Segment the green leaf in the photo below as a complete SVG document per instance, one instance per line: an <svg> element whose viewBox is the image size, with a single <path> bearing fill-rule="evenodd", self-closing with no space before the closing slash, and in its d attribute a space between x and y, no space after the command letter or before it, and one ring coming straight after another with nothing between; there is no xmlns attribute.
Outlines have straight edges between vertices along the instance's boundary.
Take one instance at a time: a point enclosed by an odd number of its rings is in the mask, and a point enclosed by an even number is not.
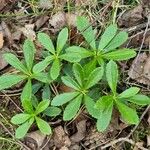
<svg viewBox="0 0 150 150"><path fill-rule="evenodd" d="M66 43L68 39L68 30L69 29L65 28L63 29L62 29L58 36L57 41L57 50L58 54L59 54L61 50L62 50Z"/></svg>
<svg viewBox="0 0 150 150"><path fill-rule="evenodd" d="M22 72L26 74L28 74L28 70L26 68L15 55L10 53L7 53L3 55L5 60L12 66Z"/></svg>
<svg viewBox="0 0 150 150"><path fill-rule="evenodd" d="M77 28L81 33L84 37L85 39L91 47L95 50L96 49L95 38L94 29L93 31L92 27L89 22L88 19L82 16L78 16L80 17L77 17Z"/></svg>
<svg viewBox="0 0 150 150"><path fill-rule="evenodd" d="M23 89L22 93L21 94L21 101L27 100L31 100L32 94L32 86L31 81L29 78L26 84Z"/></svg>
<svg viewBox="0 0 150 150"><path fill-rule="evenodd" d="M43 33L38 33L38 40L44 47L46 49L52 53L53 54L55 54L55 49L51 39L50 38L47 34Z"/></svg>
<svg viewBox="0 0 150 150"><path fill-rule="evenodd" d="M79 95L79 92L68 92L70 93L65 93L58 95L56 95L52 101L51 105L56 106L60 106L70 101Z"/></svg>
<svg viewBox="0 0 150 150"><path fill-rule="evenodd" d="M84 102L87 110L92 117L96 118L100 117L99 116L100 111L99 110L95 108L95 103L93 99L86 95L84 97Z"/></svg>
<svg viewBox="0 0 150 150"><path fill-rule="evenodd" d="M59 56L60 58L64 60L72 63L74 62L78 62L82 59L81 58L78 54L78 56L71 53L65 53L67 54L63 54Z"/></svg>
<svg viewBox="0 0 150 150"><path fill-rule="evenodd" d="M113 107L113 101L112 96L104 96L98 100L96 104L96 107L99 108L100 111L97 123L97 127L98 131L103 132L108 126L111 120L112 113Z"/></svg>
<svg viewBox="0 0 150 150"><path fill-rule="evenodd" d="M72 46L70 47L65 50L67 54L69 54L73 56L81 59L82 58L86 58L94 55L92 51L87 50L84 48L77 46Z"/></svg>
<svg viewBox="0 0 150 150"><path fill-rule="evenodd" d="M149 105L150 103L150 98L147 96L139 94L138 94L134 96L133 96L126 100L133 103L134 103L138 105L144 105L142 106L146 105Z"/></svg>
<svg viewBox="0 0 150 150"><path fill-rule="evenodd" d="M104 73L104 68L103 67L99 67L97 68L92 71L87 79L87 82L85 88L86 86L86 90L87 89L93 86L97 83L98 83L99 80L101 80Z"/></svg>
<svg viewBox="0 0 150 150"><path fill-rule="evenodd" d="M38 117L36 117L36 122L38 127L43 134L48 135L52 133L50 125L45 121L42 119Z"/></svg>
<svg viewBox="0 0 150 150"><path fill-rule="evenodd" d="M31 40L28 39L24 41L26 42L23 44L23 51L25 59L26 64L29 71L31 71L32 67L33 67L34 55L36 51L34 44Z"/></svg>
<svg viewBox="0 0 150 150"><path fill-rule="evenodd" d="M37 107L35 113L37 115L42 112L49 106L50 102L50 100L44 100L40 102Z"/></svg>
<svg viewBox="0 0 150 150"><path fill-rule="evenodd" d="M50 77L49 79L48 73L40 72L42 73L34 74L33 78L41 82L46 83L51 83L53 81Z"/></svg>
<svg viewBox="0 0 150 150"><path fill-rule="evenodd" d="M138 124L139 122L139 118L136 111L133 109L122 103L118 101L116 101L116 104L120 113L121 113L121 115L125 122L129 123L130 124Z"/></svg>
<svg viewBox="0 0 150 150"><path fill-rule="evenodd" d="M60 71L60 63L59 59L55 59L51 67L50 71L50 75L53 80L57 79L58 75L59 77Z"/></svg>
<svg viewBox="0 0 150 150"><path fill-rule="evenodd" d="M76 90L80 89L80 87L77 82L73 80L70 76L64 76L61 78L63 83L67 86L72 88Z"/></svg>
<svg viewBox="0 0 150 150"><path fill-rule="evenodd" d="M81 86L84 78L84 71L81 65L77 63L73 65L73 72L76 79Z"/></svg>
<svg viewBox="0 0 150 150"><path fill-rule="evenodd" d="M11 119L11 123L15 124L16 125L22 124L23 123L29 119L30 119L31 115L23 113L19 113L21 114L18 114L12 117Z"/></svg>
<svg viewBox="0 0 150 150"><path fill-rule="evenodd" d="M127 33L122 31L123 32L119 32L112 40L105 49L105 51L109 51L113 50L117 48L127 41L128 37L128 34Z"/></svg>
<svg viewBox="0 0 150 150"><path fill-rule="evenodd" d="M34 108L33 110L32 101L30 100L24 100L23 102L22 100L22 105L25 111L30 114L34 113Z"/></svg>
<svg viewBox="0 0 150 150"><path fill-rule="evenodd" d="M118 71L117 64L113 61L112 60L110 61L109 62L106 67L106 75L107 81L114 95L116 94L116 90L118 79Z"/></svg>
<svg viewBox="0 0 150 150"><path fill-rule="evenodd" d="M18 139L20 139L24 137L27 133L30 127L34 121L34 118L32 118L28 121L27 121L17 128L15 133L15 137Z"/></svg>
<svg viewBox="0 0 150 150"><path fill-rule="evenodd" d="M99 44L98 50L102 50L109 44L116 34L117 32L117 25L115 24L111 24L113 25L108 26L105 31L104 33L101 37Z"/></svg>
<svg viewBox="0 0 150 150"><path fill-rule="evenodd" d="M49 84L47 84L43 87L42 98L43 99L50 99L51 93L50 89Z"/></svg>
<svg viewBox="0 0 150 150"><path fill-rule="evenodd" d="M43 113L48 116L52 117L56 117L57 116L61 113L61 109L57 107L51 106L52 107L48 107Z"/></svg>
<svg viewBox="0 0 150 150"><path fill-rule="evenodd" d="M43 71L43 69L44 71L46 67L50 64L53 59L53 57L51 56L46 57L43 61L41 61L35 65L34 65L33 69L33 73L39 73Z"/></svg>
<svg viewBox="0 0 150 150"><path fill-rule="evenodd" d="M5 89L9 88L14 85L27 78L25 77L27 76L17 75L6 74L1 76L0 77L0 91Z"/></svg>
<svg viewBox="0 0 150 150"><path fill-rule="evenodd" d="M123 60L127 60L136 56L136 52L134 50L130 49L122 49L118 50L111 52L106 53L102 55L103 58L108 59L120 61Z"/></svg>
<svg viewBox="0 0 150 150"><path fill-rule="evenodd" d="M66 107L64 111L63 118L64 121L68 121L74 118L78 111L79 111L82 100L83 95L80 95L78 96L74 99L71 101L70 102Z"/></svg>
<svg viewBox="0 0 150 150"><path fill-rule="evenodd" d="M96 59L92 59L94 60L90 60L87 64L85 64L83 68L84 68L84 74L87 75L88 78L89 75L96 67L97 62Z"/></svg>
<svg viewBox="0 0 150 150"><path fill-rule="evenodd" d="M119 93L118 98L128 98L137 94L140 90L140 88L136 87L132 87L126 90L120 94Z"/></svg>

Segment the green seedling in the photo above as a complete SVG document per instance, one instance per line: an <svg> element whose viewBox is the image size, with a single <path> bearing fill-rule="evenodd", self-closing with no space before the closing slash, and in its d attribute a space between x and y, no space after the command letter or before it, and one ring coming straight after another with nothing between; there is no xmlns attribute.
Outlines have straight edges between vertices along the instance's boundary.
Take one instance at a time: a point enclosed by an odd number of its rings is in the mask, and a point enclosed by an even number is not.
<svg viewBox="0 0 150 150"><path fill-rule="evenodd" d="M48 135L52 133L50 125L45 121L42 119L40 114L42 113L49 116L53 117L59 115L59 113L62 111L58 108L54 107L48 107L50 103L50 101L48 100L44 100L39 103L36 108L35 110L32 105L31 100L30 101L24 100L22 103L22 105L25 111L22 113L18 114L13 117L12 116L11 122L16 125L20 125L19 126L16 130L15 135L16 138L20 139L24 137L27 133L30 128L35 121L39 129L43 134Z"/></svg>
<svg viewBox="0 0 150 150"><path fill-rule="evenodd" d="M95 103L93 99L92 98L88 96L90 88L97 84L100 79L101 81L101 79L103 75L103 67L99 67L93 70L89 75L85 74L85 72L81 65L79 64L74 64L73 67L74 79L69 76L64 76L61 78L63 83L67 86L73 89L73 92L65 93L58 95L52 100L52 105L55 106L60 106L69 102L64 111L63 118L65 120L69 120L73 119L79 110L82 103L86 105L85 106L90 114L94 117L96 118L98 114L98 111L95 109L94 108Z"/></svg>
<svg viewBox="0 0 150 150"><path fill-rule="evenodd" d="M91 47L88 49L82 47L76 46L72 46L66 49L66 52L71 54L75 56L79 56L82 58L88 58L88 62L85 66L87 74L88 73L89 73L95 68L97 64L100 65L104 64L106 61L107 60L116 60L114 61L126 60L132 58L136 56L136 52L132 49L123 48L121 49L116 49L119 47L124 43L125 43L128 38L128 34L126 32L122 31L118 32L118 29L116 24L113 24L107 27L105 31L101 37L98 45L96 44L97 42L95 38L94 29L93 31L92 27L89 22L85 17L78 17L77 20L77 28L81 33L89 45Z"/></svg>
<svg viewBox="0 0 150 150"><path fill-rule="evenodd" d="M112 94L106 96L102 96L96 103L96 109L97 107L100 111L97 123L97 129L100 131L104 131L108 126L111 120L112 113L114 105L120 112L122 118L126 123L131 124L138 124L139 122L139 118L135 109L129 107L128 104L131 103L132 103L143 106L150 104L150 98L144 95L138 94L140 90L140 89L136 87L132 87L124 91L120 94L117 93L118 72L117 64L113 61L112 60L107 64L106 69L106 76L108 83L109 86L112 92Z"/></svg>
<svg viewBox="0 0 150 150"><path fill-rule="evenodd" d="M80 56L75 56L69 53L64 53L64 51L63 49L68 39L68 30L69 29L65 28L59 33L57 40L57 44L56 49L55 49L53 44L50 38L47 34L43 33L39 33L38 36L38 40L44 47L48 52L48 56L42 61L35 65L33 69L33 72L38 73L44 70L48 65L52 64L50 69L49 72L50 77L54 80L59 76L61 68L62 62L61 64L62 60L63 60L67 61L73 63L71 62L76 62L80 61Z"/></svg>
<svg viewBox="0 0 150 150"><path fill-rule="evenodd" d="M5 53L3 56L6 61L12 66L16 69L17 69L18 72L13 74L5 74L1 76L0 77L0 90L6 89L9 88L14 85L22 81L27 81L25 86L24 87L22 92L21 97L22 100L31 99L32 91L32 87L31 80L34 79L38 80L38 81L46 83L50 83L52 81L49 77L48 79L48 74L43 72L37 73L33 73L32 69L34 65L32 64L34 63L35 47L32 41L31 41L27 39L24 44L23 46L23 50L25 61L23 59L22 63L14 54L10 53Z"/></svg>

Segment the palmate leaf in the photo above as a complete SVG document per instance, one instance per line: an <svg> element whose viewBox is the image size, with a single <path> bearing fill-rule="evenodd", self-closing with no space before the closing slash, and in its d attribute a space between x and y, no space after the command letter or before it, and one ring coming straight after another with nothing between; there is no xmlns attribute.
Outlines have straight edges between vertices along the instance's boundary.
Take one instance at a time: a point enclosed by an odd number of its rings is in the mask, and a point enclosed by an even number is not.
<svg viewBox="0 0 150 150"><path fill-rule="evenodd" d="M135 95L127 99L126 100L130 102L134 103L138 105L143 105L141 106L149 105L150 103L150 98L147 96L139 94Z"/></svg>
<svg viewBox="0 0 150 150"><path fill-rule="evenodd" d="M133 109L122 103L123 102L116 101L116 104L119 111L120 112L123 119L123 120L129 124L138 124L139 122L139 118L136 111Z"/></svg>
<svg viewBox="0 0 150 150"><path fill-rule="evenodd" d="M36 51L34 44L31 40L28 39L24 41L26 42L23 44L23 51L25 59L26 64L29 71L31 71L32 67L33 67L34 55Z"/></svg>
<svg viewBox="0 0 150 150"><path fill-rule="evenodd" d="M49 106L50 102L50 100L44 100L40 102L36 108L35 114L37 115L42 112Z"/></svg>
<svg viewBox="0 0 150 150"><path fill-rule="evenodd" d="M10 88L11 86L15 85L21 81L27 78L28 77L21 75L17 75L8 74L0 76L0 91L4 89Z"/></svg>
<svg viewBox="0 0 150 150"><path fill-rule="evenodd" d="M67 121L73 119L77 113L79 111L82 100L83 95L80 95L78 96L74 99L71 101L70 102L66 107L64 111L63 118L63 120Z"/></svg>
<svg viewBox="0 0 150 150"><path fill-rule="evenodd" d="M80 88L79 84L69 76L64 76L61 78L63 83L67 86L72 88L76 90L79 90Z"/></svg>
<svg viewBox="0 0 150 150"><path fill-rule="evenodd" d="M42 119L38 117L35 117L37 125L40 130L43 134L48 135L52 133L51 128L47 122Z"/></svg>
<svg viewBox="0 0 150 150"><path fill-rule="evenodd" d="M100 111L97 122L97 127L98 131L102 132L103 131L107 128L111 120L112 113L113 107L113 100L112 96L103 96L103 97L99 99L96 103L96 109L97 107Z"/></svg>
<svg viewBox="0 0 150 150"><path fill-rule="evenodd" d="M34 118L32 118L28 121L27 121L21 125L17 128L15 133L15 137L19 139L23 138L27 133L27 132L34 121Z"/></svg>
<svg viewBox="0 0 150 150"><path fill-rule="evenodd" d="M87 95L84 95L84 100L85 106L87 110L92 117L97 118L99 117L99 113L100 113L99 109L97 109L95 108L95 104L94 100Z"/></svg>
<svg viewBox="0 0 150 150"><path fill-rule="evenodd" d="M105 31L103 35L101 37L99 44L98 50L102 51L111 41L113 39L117 32L117 25L115 24L108 26Z"/></svg>
<svg viewBox="0 0 150 150"><path fill-rule="evenodd" d="M132 87L126 90L120 94L119 93L118 98L129 98L137 94L140 90L141 89L136 87Z"/></svg>
<svg viewBox="0 0 150 150"><path fill-rule="evenodd" d="M66 28L62 29L58 36L57 41L57 53L59 54L61 50L62 50L66 43L68 38L68 30L69 29Z"/></svg>
<svg viewBox="0 0 150 150"><path fill-rule="evenodd" d="M22 72L26 74L28 74L28 70L26 68L15 55L10 53L7 53L3 55L4 59L12 66Z"/></svg>
<svg viewBox="0 0 150 150"><path fill-rule="evenodd" d="M29 114L33 114L34 112L33 106L32 105L32 101L30 100L24 100L23 102L22 100L22 105L24 109L24 111L28 113Z"/></svg>
<svg viewBox="0 0 150 150"><path fill-rule="evenodd" d="M79 58L85 58L89 57L93 55L92 51L87 50L84 48L77 46L72 46L70 47L65 50L67 54L71 54L69 55L75 56Z"/></svg>
<svg viewBox="0 0 150 150"><path fill-rule="evenodd" d="M11 119L11 123L15 124L16 125L22 124L23 123L31 118L31 115L29 114L22 113L18 114L12 117Z"/></svg>
<svg viewBox="0 0 150 150"><path fill-rule="evenodd" d="M81 60L81 56L77 55L74 55L74 53L66 53L61 55L60 54L59 58L72 63L75 62L79 62Z"/></svg>
<svg viewBox="0 0 150 150"><path fill-rule="evenodd" d="M78 16L80 17L77 17L77 28L81 33L84 37L90 46L95 50L96 49L95 38L94 29L93 31L92 27L89 22L88 19L82 16Z"/></svg>
<svg viewBox="0 0 150 150"><path fill-rule="evenodd" d="M79 64L77 63L73 65L73 72L76 79L80 85L81 87L84 77L84 72L83 67Z"/></svg>
<svg viewBox="0 0 150 150"><path fill-rule="evenodd" d="M92 71L87 79L86 86L85 84L86 89L87 89L93 86L97 83L98 83L99 80L101 80L104 73L104 68L103 67L99 67L97 68Z"/></svg>
<svg viewBox="0 0 150 150"><path fill-rule="evenodd" d="M119 32L112 40L107 46L106 48L105 46L105 51L107 52L113 50L117 48L127 41L128 37L128 34L127 33L122 31L123 32Z"/></svg>
<svg viewBox="0 0 150 150"><path fill-rule="evenodd" d="M106 53L102 55L102 57L109 60L109 59L114 60L120 61L123 60L127 60L136 56L136 52L132 49L122 49L118 50Z"/></svg>
<svg viewBox="0 0 150 150"><path fill-rule="evenodd" d="M42 72L40 73L34 74L33 78L44 83L51 83L53 80L49 77L48 73Z"/></svg>
<svg viewBox="0 0 150 150"><path fill-rule="evenodd" d="M114 95L116 94L116 90L118 79L118 71L117 64L113 61L112 60L110 61L109 62L106 67L106 75L107 81L109 85L109 86L111 89Z"/></svg>
<svg viewBox="0 0 150 150"><path fill-rule="evenodd" d="M53 54L55 54L55 49L51 39L50 38L47 34L43 33L38 33L38 40L44 47L46 49Z"/></svg>
<svg viewBox="0 0 150 150"><path fill-rule="evenodd" d="M61 109L57 107L51 106L47 108L43 113L48 116L52 117L56 117L57 116L61 113Z"/></svg>
<svg viewBox="0 0 150 150"><path fill-rule="evenodd" d="M39 73L43 71L43 69L44 71L46 67L52 62L53 58L52 56L48 56L42 61L41 61L35 65L34 65L33 69L33 73Z"/></svg>
<svg viewBox="0 0 150 150"><path fill-rule="evenodd" d="M79 92L68 92L70 93L65 93L58 95L55 96L51 103L51 105L56 106L60 106L70 101L79 95Z"/></svg>
<svg viewBox="0 0 150 150"><path fill-rule="evenodd" d="M23 89L23 90L21 94L21 101L27 100L31 100L32 92L32 86L31 81L29 78L24 88Z"/></svg>
<svg viewBox="0 0 150 150"><path fill-rule="evenodd" d="M48 99L50 100L51 95L51 91L49 85L50 84L45 84L45 86L43 88L42 94L42 98L43 100Z"/></svg>
<svg viewBox="0 0 150 150"><path fill-rule="evenodd" d="M59 59L55 59L51 67L50 71L50 75L53 80L57 79L57 77L58 77L60 73L61 65Z"/></svg>

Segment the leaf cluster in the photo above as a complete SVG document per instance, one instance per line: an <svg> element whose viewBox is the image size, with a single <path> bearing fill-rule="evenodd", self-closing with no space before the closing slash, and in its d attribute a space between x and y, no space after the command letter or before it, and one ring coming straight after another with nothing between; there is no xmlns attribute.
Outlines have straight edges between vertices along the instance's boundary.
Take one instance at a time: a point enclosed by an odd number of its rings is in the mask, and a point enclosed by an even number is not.
<svg viewBox="0 0 150 150"><path fill-rule="evenodd" d="M89 46L85 47L77 46L68 46L67 42L69 33L67 28L62 29L58 35L55 47L55 44L47 34L40 32L37 36L37 40L43 47L43 59L37 63L35 60L36 49L33 42L27 39L23 45L23 49L24 59L20 60L13 53L7 53L3 55L4 59L17 70L17 73L0 75L0 91L11 87L23 81L25 83L21 95L21 101L24 112L16 115L11 120L11 122L19 126L16 130L16 137L21 138L25 136L32 124L36 123L41 132L45 134L51 134L51 127L47 122L43 120L49 118L45 116L56 117L61 113L61 109L58 107L64 108L63 113L63 120L66 121L73 119L80 113L81 106L85 106L88 113L97 120L97 129L100 131L104 131L108 126L111 120L112 113L114 108L118 109L124 121L130 124L137 124L139 120L136 110L128 106L132 103L143 106L150 104L150 98L139 93L140 89L136 87L131 87L121 93L117 93L118 72L117 63L114 61L126 60L135 57L136 53L134 49L120 48L120 47L128 38L127 32L119 31L116 24L112 24L108 26L98 41L96 40L94 32L91 25L85 17L77 17L77 28L81 33ZM72 92L63 93L55 95L52 92L51 84L55 82L63 84L72 89ZM105 88L109 85L111 92L105 95L103 94L97 99L92 95L97 95L96 88L100 89L100 83L106 79L107 81ZM44 99L42 101L38 101L36 95L42 88L42 93L40 99ZM71 66L65 74L66 64Z"/></svg>

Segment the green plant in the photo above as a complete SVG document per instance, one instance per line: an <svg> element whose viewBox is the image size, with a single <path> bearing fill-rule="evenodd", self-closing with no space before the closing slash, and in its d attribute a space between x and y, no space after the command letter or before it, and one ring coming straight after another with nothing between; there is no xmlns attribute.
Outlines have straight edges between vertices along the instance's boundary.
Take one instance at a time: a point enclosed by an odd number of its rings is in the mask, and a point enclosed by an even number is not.
<svg viewBox="0 0 150 150"><path fill-rule="evenodd" d="M52 65L49 72L50 77L54 80L59 76L61 68L61 61L64 60L70 62L76 62L80 61L80 56L76 56L72 55L69 53L64 53L64 51L63 49L68 39L68 30L69 29L65 28L59 33L57 40L57 44L56 49L55 49L53 44L50 38L47 34L43 33L39 33L38 36L38 40L44 47L48 51L47 55L45 59L37 64L33 67L33 72L38 73L42 71L49 65L52 63Z"/></svg>
<svg viewBox="0 0 150 150"><path fill-rule="evenodd" d="M32 87L31 80L34 79L38 80L38 81L46 83L49 83L53 80L49 78L47 73L42 72L38 73L33 73L32 68L33 68L34 60L34 55L36 50L34 45L33 42L27 39L24 44L23 47L23 51L25 60L24 60L21 62L14 54L10 53L5 53L3 56L6 61L12 66L16 69L17 69L18 72L13 74L5 74L0 77L0 90L6 89L22 81L27 81L25 86L24 87L21 95L21 99L24 100L31 99L32 91Z"/></svg>
<svg viewBox="0 0 150 150"><path fill-rule="evenodd" d="M82 102L83 103L84 103L88 111L92 116L96 118L98 114L98 112L95 108L94 110L94 100L88 96L90 88L97 84L100 79L102 78L103 74L103 67L98 67L92 71L89 75L87 75L81 65L76 63L76 64L73 65L73 71L75 79L74 79L69 76L64 76L61 78L63 83L67 86L73 89L73 92L65 93L58 95L52 100L52 105L56 106L60 106L69 102L64 111L63 118L65 120L70 120L75 117L75 116L79 110Z"/></svg>
<svg viewBox="0 0 150 150"><path fill-rule="evenodd" d="M13 117L12 117L11 121L14 125L15 124L20 126L16 129L15 137L19 139L24 137L33 123L36 121L36 123L39 129L42 133L47 135L51 134L51 128L47 122L40 118L42 117L40 115L43 111L43 114L45 114L49 116L57 116L61 112L59 108L53 107L48 107L50 103L50 101L48 100L44 100L39 103L36 108L35 110L32 105L31 100L24 100L22 103L22 105L25 111L22 113L18 114Z"/></svg>
<svg viewBox="0 0 150 150"><path fill-rule="evenodd" d="M117 32L118 29L116 24L113 24L108 27L107 27L98 44L96 44L97 42L95 38L94 29L93 31L92 27L89 22L85 17L78 17L77 20L77 27L91 48L87 49L77 46L72 46L66 49L66 52L71 54L75 56L79 56L82 58L89 58L89 64L88 62L85 66L87 74L88 73L95 68L97 64L101 65L105 63L107 59L108 60L116 60L114 61L126 60L132 58L136 56L136 52L132 49L123 48L121 49L115 49L117 48L123 44L128 38L128 34L127 33L123 31Z"/></svg>
<svg viewBox="0 0 150 150"><path fill-rule="evenodd" d="M81 105L84 105L90 115L96 119L97 119L97 127L99 131L104 131L109 124L111 119L113 108L117 108L121 114L123 120L131 124L137 124L139 120L136 110L128 106L131 102L142 106L150 104L150 98L144 95L138 94L140 89L136 87L132 87L119 94L117 93L118 71L117 64L113 61L126 60L135 56L136 52L132 49L118 49L118 47L124 43L128 39L127 33L122 31L118 32L117 25L110 25L105 31L97 45L95 38L94 32L87 19L83 17L78 17L77 22L77 27L91 47L85 48L77 46L73 46L66 48L66 44L68 39L68 29L64 28L58 35L55 49L52 41L48 35L44 33L38 33L38 40L46 50L44 60L40 61L35 65L34 60L35 48L33 42L27 39L23 46L23 51L25 60L20 61L14 54L8 53L3 55L6 61L19 72L12 74L5 74L0 77L0 90L6 89L24 80L26 83L21 94L21 101L24 111L23 113L15 115L11 120L11 122L19 126L16 131L16 138L23 138L35 121L42 133L51 135L51 128L48 123L41 118L48 116L51 117L55 117L61 113L61 109L54 106L64 106L65 108L63 112L63 120L67 121L75 118L81 107ZM72 92L58 94L54 89L55 98L53 97L53 93L51 93L52 86L52 82L63 83L72 89ZM101 90L98 95L96 89L101 86L99 81L105 81L105 76L112 93L103 96ZM62 76L60 81L58 76L65 73L65 68L67 71L66 76ZM31 84L32 80L37 81L33 85ZM72 68L66 69L66 64ZM60 71L64 63L65 67ZM39 103L38 99L44 99ZM52 99L51 106L50 103L50 99ZM69 73L71 69L73 73ZM106 84L104 88L108 88ZM106 62L110 59L109 63ZM82 58L83 60L79 63Z"/></svg>
<svg viewBox="0 0 150 150"><path fill-rule="evenodd" d="M114 105L119 111L123 120L129 124L136 124L139 122L139 118L135 109L129 107L128 104L131 103L132 103L143 106L146 105L150 104L150 98L144 95L138 94L140 90L140 89L136 87L132 87L126 90L119 94L117 92L118 73L117 65L114 61L111 60L107 65L106 68L106 76L108 83L109 86L112 92L113 93L106 95L108 96L102 96L96 103L96 108L100 110L100 111L97 123L97 128L99 131L103 131L106 129L110 122L112 114L113 109Z"/></svg>

